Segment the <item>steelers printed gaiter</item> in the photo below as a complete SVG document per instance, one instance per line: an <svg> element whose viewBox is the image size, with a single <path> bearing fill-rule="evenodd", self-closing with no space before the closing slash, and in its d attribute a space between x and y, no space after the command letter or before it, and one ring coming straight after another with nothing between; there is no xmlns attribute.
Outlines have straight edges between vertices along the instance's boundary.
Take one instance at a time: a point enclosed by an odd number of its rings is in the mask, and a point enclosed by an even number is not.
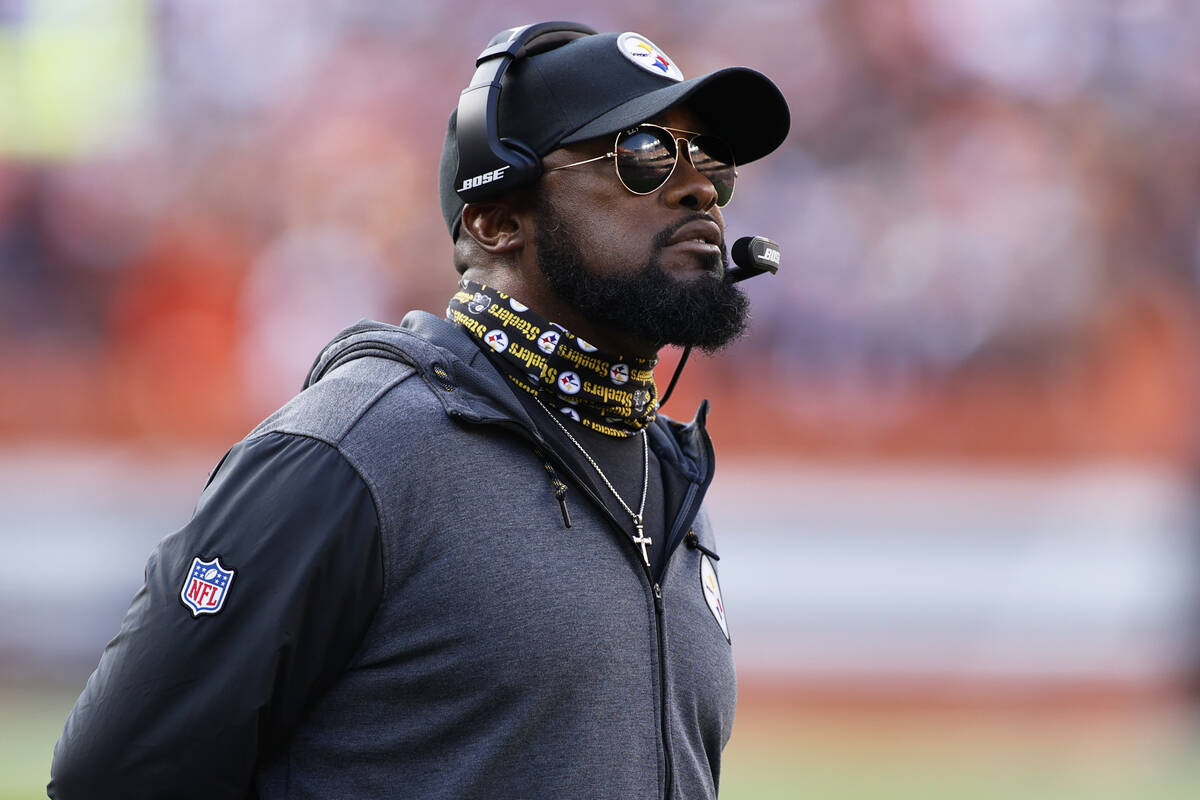
<svg viewBox="0 0 1200 800"><path fill-rule="evenodd" d="M614 356L603 352L559 326L548 321L517 300L493 288L463 278L447 309L447 319L469 331L500 358L513 382L584 426L608 436L629 437L649 424L655 417L658 397L652 370L658 359Z"/></svg>

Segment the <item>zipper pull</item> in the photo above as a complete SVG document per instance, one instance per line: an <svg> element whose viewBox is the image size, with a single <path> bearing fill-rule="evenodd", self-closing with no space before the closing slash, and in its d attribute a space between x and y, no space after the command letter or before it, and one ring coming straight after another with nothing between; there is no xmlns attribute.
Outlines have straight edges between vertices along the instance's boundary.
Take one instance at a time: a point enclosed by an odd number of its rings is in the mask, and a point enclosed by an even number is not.
<svg viewBox="0 0 1200 800"><path fill-rule="evenodd" d="M720 556L716 553L700 544L699 539L694 530L690 530L685 537L685 543L689 548L698 550L705 554L715 561L720 561Z"/></svg>
<svg viewBox="0 0 1200 800"><path fill-rule="evenodd" d="M564 524L567 529L571 528L572 524L568 508L566 502L567 486L559 481L555 488L555 497L559 504Z"/></svg>
<svg viewBox="0 0 1200 800"><path fill-rule="evenodd" d="M655 600L655 609L657 613L661 615L664 610L663 597L662 599L661 586L656 582L653 586L653 592Z"/></svg>
<svg viewBox="0 0 1200 800"><path fill-rule="evenodd" d="M559 505L565 527L569 529L572 525L570 514L566 503L567 485L560 480L554 467L544 452L540 448L534 447L534 453L541 461L554 490L554 495Z"/></svg>

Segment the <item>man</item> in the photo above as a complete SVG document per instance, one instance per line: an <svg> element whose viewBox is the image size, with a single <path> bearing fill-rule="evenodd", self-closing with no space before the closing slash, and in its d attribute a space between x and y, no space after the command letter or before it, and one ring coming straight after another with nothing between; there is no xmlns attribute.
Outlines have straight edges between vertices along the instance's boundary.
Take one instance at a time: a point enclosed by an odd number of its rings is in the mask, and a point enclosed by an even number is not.
<svg viewBox="0 0 1200 800"><path fill-rule="evenodd" d="M459 176L458 114L451 117L441 172L442 204L462 279L443 319L415 311L398 327L365 321L341 333L318 358L301 393L231 450L214 471L189 525L163 541L148 562L145 583L66 723L52 767L51 797L715 798L722 752L733 722L735 684L727 623L716 570L717 547L701 505L714 466L703 411L687 426L656 415L655 352L667 342L716 349L742 331L747 303L726 278L722 206L732 194L735 166L777 148L788 130L787 104L768 78L739 67L685 82L670 58L639 34L578 35L509 60L498 107L499 137L525 143L541 161L533 179L464 204L457 193L479 176Z"/></svg>

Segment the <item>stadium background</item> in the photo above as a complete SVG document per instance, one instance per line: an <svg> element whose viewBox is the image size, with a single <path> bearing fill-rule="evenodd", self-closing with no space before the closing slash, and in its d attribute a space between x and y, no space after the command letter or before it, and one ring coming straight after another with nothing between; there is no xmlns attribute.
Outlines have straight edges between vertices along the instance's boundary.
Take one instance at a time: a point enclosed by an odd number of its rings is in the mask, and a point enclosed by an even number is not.
<svg viewBox="0 0 1200 800"><path fill-rule="evenodd" d="M0 0L0 798L36 796L65 713L136 588L153 542L184 522L209 469L229 445L296 389L320 344L360 316L396 321L406 308L443 309L454 279L433 186L445 119L485 40L506 26L555 17L647 34L692 75L737 62L763 70L780 85L795 115L791 136L767 162L746 166L727 216L731 234L765 233L783 244L781 274L747 284L755 308L751 334L717 358L693 358L667 411L681 417L709 396L720 462L712 509L722 529L722 574L742 684L722 797L1192 797L1200 790L1197 654L1197 278L1200 273L1200 8L1187 0L969 0L677 2L386 2L382 0Z"/></svg>

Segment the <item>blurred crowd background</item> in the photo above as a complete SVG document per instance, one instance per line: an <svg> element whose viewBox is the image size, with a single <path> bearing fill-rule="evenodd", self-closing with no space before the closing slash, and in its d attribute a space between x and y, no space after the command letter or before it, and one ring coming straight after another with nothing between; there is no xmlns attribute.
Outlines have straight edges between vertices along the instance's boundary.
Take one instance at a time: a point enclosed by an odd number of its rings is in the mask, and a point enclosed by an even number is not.
<svg viewBox="0 0 1200 800"><path fill-rule="evenodd" d="M1200 142L1200 9L1183 0L896 2L613 3L603 10L569 2L530 2L483 7L464 2L108 0L4 0L0 5L0 348L12 374L0 399L0 431L7 437L229 438L292 393L316 349L350 319L399 317L408 308L442 309L447 293L450 244L436 209L435 174L445 123L480 43L514 20L582 16L599 29L644 29L692 75L742 62L771 74L789 99L795 120L789 140L769 161L746 168L729 219L731 233L760 232L782 241L786 262L778 279L751 284L756 322L751 335L721 359L692 365L688 385L733 395L721 422L737 432L725 445L836 453L1158 458L1179 462L1192 458L1193 361Z"/></svg>
<svg viewBox="0 0 1200 800"><path fill-rule="evenodd" d="M701 396L713 399L712 426L722 464L715 501L728 548L757 570L740 579L727 557L736 653L739 591L744 599L743 697L790 710L787 725L798 738L817 709L907 698L910 710L946 701L993 704L1050 697L1192 719L1199 576L1195 509L1200 291L1200 6L1188 0L801 0L614 2L313 0L0 0L0 507L0 543L23 578L1 590L0 679L52 674L79 687L137 584L147 548L186 517L206 471L229 445L297 390L316 352L341 328L365 316L395 322L411 307L440 312L454 287L450 241L438 211L435 176L446 120L482 46L500 28L560 18L648 35L691 76L741 63L771 75L792 105L792 132L779 152L741 170L737 195L726 216L731 237L760 232L782 243L780 274L745 284L754 304L750 335L714 358L693 358L666 413L687 418ZM100 563L119 575L115 589L94 579Z"/></svg>

